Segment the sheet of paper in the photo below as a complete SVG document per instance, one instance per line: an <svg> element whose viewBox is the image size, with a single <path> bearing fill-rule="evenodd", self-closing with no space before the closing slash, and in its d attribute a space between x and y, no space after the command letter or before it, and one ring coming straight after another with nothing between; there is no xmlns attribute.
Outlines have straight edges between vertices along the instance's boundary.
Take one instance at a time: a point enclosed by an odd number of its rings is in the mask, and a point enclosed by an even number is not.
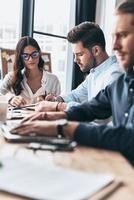
<svg viewBox="0 0 134 200"><path fill-rule="evenodd" d="M0 171L0 190L7 191L16 194L34 199L38 199L43 200L47 199L56 200L73 200L84 199L89 197L108 184L114 180L113 176L109 174L96 174L78 171L60 167L54 166L49 167L44 165L42 166L31 162L23 162L19 160L11 159L3 159L3 167Z"/></svg>

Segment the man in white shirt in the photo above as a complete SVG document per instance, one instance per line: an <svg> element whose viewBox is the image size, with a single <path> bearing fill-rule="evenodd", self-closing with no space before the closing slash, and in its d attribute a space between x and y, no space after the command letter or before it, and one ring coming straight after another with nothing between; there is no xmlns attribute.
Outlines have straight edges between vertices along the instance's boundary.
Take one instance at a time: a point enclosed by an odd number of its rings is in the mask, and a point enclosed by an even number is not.
<svg viewBox="0 0 134 200"><path fill-rule="evenodd" d="M96 24L92 22L83 22L70 30L67 36L67 40L71 43L72 49L74 56L74 62L76 62L80 68L82 72L90 72L86 78L76 89L72 90L69 94L63 95L56 97L51 94L48 95L45 100L52 101L57 101L55 102L51 102L43 101L39 103L36 107L36 111L62 111L67 109L72 106L76 106L81 103L87 101L91 100L100 90L105 88L107 85L112 83L122 72L118 65L117 61L115 56L109 57L105 49L105 39L104 34L100 27Z"/></svg>

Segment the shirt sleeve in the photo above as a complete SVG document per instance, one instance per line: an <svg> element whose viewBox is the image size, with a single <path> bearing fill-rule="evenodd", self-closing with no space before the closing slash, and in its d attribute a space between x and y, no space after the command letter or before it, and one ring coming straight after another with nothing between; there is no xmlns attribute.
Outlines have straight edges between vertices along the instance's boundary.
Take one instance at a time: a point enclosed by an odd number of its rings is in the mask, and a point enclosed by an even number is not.
<svg viewBox="0 0 134 200"><path fill-rule="evenodd" d="M58 95L60 94L61 90L61 85L59 80L57 76L56 75L49 72L47 72L45 71L42 79L42 83L43 91L45 91L48 93L46 94L52 93L57 96Z"/></svg>
<svg viewBox="0 0 134 200"><path fill-rule="evenodd" d="M88 100L88 89L87 91L88 83L88 76L76 89L72 90L69 94L65 95L60 95L67 104L67 108L70 108L68 107L79 105L79 104Z"/></svg>
<svg viewBox="0 0 134 200"><path fill-rule="evenodd" d="M76 107L77 106L74 106L65 111L67 115L68 120L85 121L92 121L96 119L105 119L109 118L112 114L111 107L111 105L109 97L111 89L111 85L107 86L105 90L101 90L96 97L91 100L91 101L83 103Z"/></svg>
<svg viewBox="0 0 134 200"><path fill-rule="evenodd" d="M54 88L55 92L54 92L57 97L61 92L61 85L59 80L56 76L55 79L55 84Z"/></svg>
<svg viewBox="0 0 134 200"><path fill-rule="evenodd" d="M106 125L102 125L98 126L90 125L90 123L80 123L80 124L77 128L74 134L74 139L80 144L95 147L99 148L103 148L117 151L121 152L123 155L127 157L130 161L134 163L134 127L131 123L131 126L122 126L114 127Z"/></svg>
<svg viewBox="0 0 134 200"><path fill-rule="evenodd" d="M108 85L113 83L114 81L118 79L118 77L124 73L123 69L120 68L118 64L119 63L115 63L110 66L113 66L109 69L108 70L108 71L105 75L105 79L103 88L104 88Z"/></svg>
<svg viewBox="0 0 134 200"><path fill-rule="evenodd" d="M13 92L12 89L12 84L13 84L12 80L11 76L12 77L11 73L9 73L5 75L4 79L3 79L1 84L0 87L0 93L4 95L8 93L9 92Z"/></svg>

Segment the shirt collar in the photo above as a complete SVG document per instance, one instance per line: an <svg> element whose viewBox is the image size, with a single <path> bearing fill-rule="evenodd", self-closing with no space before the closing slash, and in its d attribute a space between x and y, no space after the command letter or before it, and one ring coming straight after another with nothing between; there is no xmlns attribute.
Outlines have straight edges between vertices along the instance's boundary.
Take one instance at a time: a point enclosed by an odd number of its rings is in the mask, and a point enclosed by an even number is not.
<svg viewBox="0 0 134 200"><path fill-rule="evenodd" d="M117 60L115 56L116 55L111 56L99 65L95 68L93 68L89 71L92 73L96 72L95 73L97 74L95 75L100 74L100 72L105 71L111 64L112 66L112 64L117 62Z"/></svg>
<svg viewBox="0 0 134 200"><path fill-rule="evenodd" d="M125 76L125 81L130 85L132 85L130 86L134 88L134 70L131 66L131 68L128 68L128 69Z"/></svg>
<svg viewBox="0 0 134 200"><path fill-rule="evenodd" d="M131 66L131 68L128 68L128 69L125 76L125 80L128 81L131 79L134 79L134 70Z"/></svg>
<svg viewBox="0 0 134 200"><path fill-rule="evenodd" d="M47 71L43 70L43 74L42 77L41 82L46 82L47 78L46 76L46 72ZM27 78L24 72L23 79L25 81L27 81Z"/></svg>

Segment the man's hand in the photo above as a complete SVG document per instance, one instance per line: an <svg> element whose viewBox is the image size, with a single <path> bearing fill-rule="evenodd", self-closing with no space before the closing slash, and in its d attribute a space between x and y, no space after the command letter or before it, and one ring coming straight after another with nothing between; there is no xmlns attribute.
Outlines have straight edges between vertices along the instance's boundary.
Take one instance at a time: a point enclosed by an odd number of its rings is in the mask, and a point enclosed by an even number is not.
<svg viewBox="0 0 134 200"><path fill-rule="evenodd" d="M49 120L50 121L60 119L66 119L67 117L65 112L41 112L34 114L30 115L22 120L21 123L27 122L27 121L42 120Z"/></svg>
<svg viewBox="0 0 134 200"><path fill-rule="evenodd" d="M53 136L57 136L57 127L56 122L52 121L35 121L33 122L29 122L23 123L18 126L17 127L12 129L11 132L11 133L15 134L24 135L36 134L40 135Z"/></svg>
<svg viewBox="0 0 134 200"><path fill-rule="evenodd" d="M56 96L54 94L50 93L51 94L46 95L45 100L48 101L52 101L52 102L56 101Z"/></svg>
<svg viewBox="0 0 134 200"><path fill-rule="evenodd" d="M38 103L38 105L37 103L35 107L35 111L39 112L54 111L64 111L66 109L67 105L66 103L62 102L52 102L46 101L42 101Z"/></svg>
<svg viewBox="0 0 134 200"><path fill-rule="evenodd" d="M20 124L20 125L15 128L14 127L11 131L11 133L15 134L24 135L28 135L33 134L49 136L51 137L52 136L57 136L58 132L57 131L57 122L55 121L39 121L29 122L28 120L28 122ZM64 128L64 132L66 136L66 137L70 137L70 138L74 136L75 131L79 124L78 122L68 122L68 123Z"/></svg>
<svg viewBox="0 0 134 200"><path fill-rule="evenodd" d="M38 103L35 107L35 111L40 111L38 112L47 111L56 111L57 102L56 102L42 101Z"/></svg>
<svg viewBox="0 0 134 200"><path fill-rule="evenodd" d="M38 112L40 113L29 115L29 116L24 118L21 122L22 123L29 121L30 123L30 121L39 120L45 120L47 115L45 112Z"/></svg>

